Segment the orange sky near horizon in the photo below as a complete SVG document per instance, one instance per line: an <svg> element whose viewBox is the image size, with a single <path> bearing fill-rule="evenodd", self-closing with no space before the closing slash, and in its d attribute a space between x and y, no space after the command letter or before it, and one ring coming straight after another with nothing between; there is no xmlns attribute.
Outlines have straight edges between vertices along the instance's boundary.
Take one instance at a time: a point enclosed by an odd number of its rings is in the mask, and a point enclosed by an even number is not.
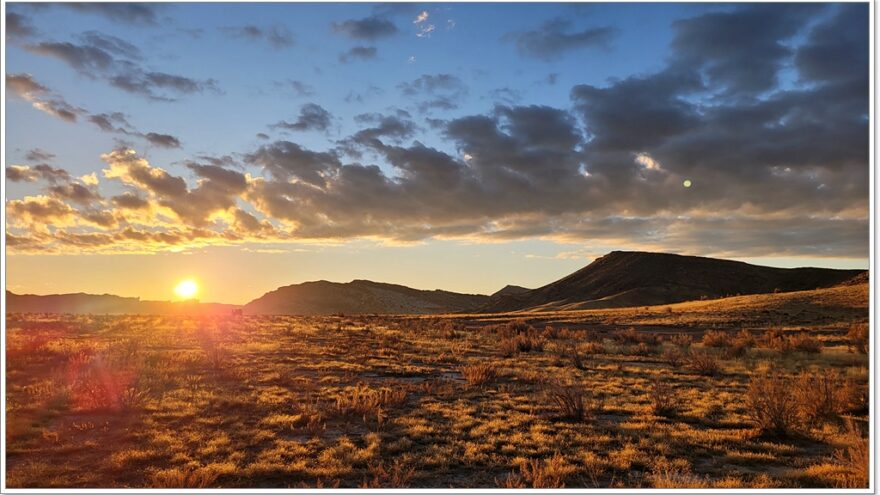
<svg viewBox="0 0 880 495"><path fill-rule="evenodd" d="M246 252L244 247L211 247L185 254L164 252L145 254L7 255L7 290L17 293L46 294L80 292L137 297L147 300L176 300L173 289L182 279L193 278L199 282L198 301L243 304L281 286L316 280L343 282L360 279L400 284L420 289L441 289L459 292L490 294L509 284L535 288L554 281L584 266L612 249L579 250L574 246L542 241L519 241L497 244L467 244L435 241L420 245L392 247L357 243L335 246L316 246L289 252ZM756 264L785 267L810 266L853 269L868 269L868 259L844 258L765 257L736 259Z"/></svg>

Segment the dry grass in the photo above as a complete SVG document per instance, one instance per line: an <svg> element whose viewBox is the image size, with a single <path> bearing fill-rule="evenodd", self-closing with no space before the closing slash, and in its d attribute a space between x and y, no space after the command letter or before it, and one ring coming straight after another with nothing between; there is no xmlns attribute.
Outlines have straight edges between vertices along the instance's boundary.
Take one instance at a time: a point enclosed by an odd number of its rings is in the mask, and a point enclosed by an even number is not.
<svg viewBox="0 0 880 495"><path fill-rule="evenodd" d="M460 368L462 375L469 385L476 387L482 387L494 381L498 375L498 366L493 363L482 363L480 364L466 365Z"/></svg>
<svg viewBox="0 0 880 495"><path fill-rule="evenodd" d="M866 431L845 423L864 424L867 419L868 359L857 347L867 333L858 327L868 316L865 289L846 287L813 293L747 297L656 307L522 315L254 317L7 315L7 485L18 488L146 487L303 488L608 487L832 488L866 486ZM707 331L726 333L728 344L713 348L703 339ZM818 341L812 353L791 338L799 336ZM510 341L513 351L507 359L499 351L502 341Z"/></svg>

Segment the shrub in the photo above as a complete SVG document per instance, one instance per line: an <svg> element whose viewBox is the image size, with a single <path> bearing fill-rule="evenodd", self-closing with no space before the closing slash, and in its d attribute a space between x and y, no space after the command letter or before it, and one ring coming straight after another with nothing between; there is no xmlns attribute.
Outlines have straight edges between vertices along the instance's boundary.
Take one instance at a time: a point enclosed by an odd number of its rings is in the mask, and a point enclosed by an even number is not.
<svg viewBox="0 0 880 495"><path fill-rule="evenodd" d="M745 404L748 416L759 431L780 435L785 435L797 429L799 419L798 402L791 392L791 380L775 373L767 376L753 377L748 386L745 397Z"/></svg>
<svg viewBox="0 0 880 495"><path fill-rule="evenodd" d="M809 353L817 353L821 352L822 345L819 340L804 333L786 336L776 330L771 330L766 333L765 340L767 347L782 352L797 351Z"/></svg>
<svg viewBox="0 0 880 495"><path fill-rule="evenodd" d="M653 381L649 390L649 395L651 402L651 409L652 413L658 416L672 417L678 409L678 399L674 389L670 384L657 376Z"/></svg>
<svg viewBox="0 0 880 495"><path fill-rule="evenodd" d="M520 334L510 337L502 338L500 342L500 348L501 352L504 357L510 357L521 352L538 352L543 351L545 343L544 339L533 332L524 334Z"/></svg>
<svg viewBox="0 0 880 495"><path fill-rule="evenodd" d="M721 370L717 358L706 352L692 352L688 359L688 366L695 372L701 375L710 376L716 375Z"/></svg>
<svg viewBox="0 0 880 495"><path fill-rule="evenodd" d="M685 355L677 348L666 348L661 355L661 359L671 367L676 368L680 367L683 363L685 359Z"/></svg>
<svg viewBox="0 0 880 495"><path fill-rule="evenodd" d="M752 333L745 329L742 329L733 339L731 343L732 347L738 347L748 349L753 348L756 344L756 340Z"/></svg>
<svg viewBox="0 0 880 495"><path fill-rule="evenodd" d="M730 345L730 337L726 332L722 331L716 331L708 330L703 336L702 340L702 344L707 347L726 347Z"/></svg>
<svg viewBox="0 0 880 495"><path fill-rule="evenodd" d="M833 418L838 411L836 398L839 378L833 371L827 371L823 373L816 373L802 372L795 381L792 391L797 401L800 405L799 410L804 425L808 427L814 426L824 420Z"/></svg>
<svg viewBox="0 0 880 495"><path fill-rule="evenodd" d="M636 344L640 343L651 344L656 344L658 340L657 336L654 334L637 331L633 326L625 330L617 330L611 333L611 336L614 341L621 344Z"/></svg>
<svg viewBox="0 0 880 495"><path fill-rule="evenodd" d="M605 348L601 342L587 342L580 347L580 349L584 354L591 355L602 354L605 352Z"/></svg>
<svg viewBox="0 0 880 495"><path fill-rule="evenodd" d="M543 332L543 337L547 339L553 340L561 338L561 333L558 328L551 325L546 325Z"/></svg>
<svg viewBox="0 0 880 495"><path fill-rule="evenodd" d="M554 406L557 410L561 418L576 421L581 421L591 418L601 407L600 402L581 386L576 384L570 384L554 383L546 392L547 398Z"/></svg>
<svg viewBox="0 0 880 495"><path fill-rule="evenodd" d="M674 335L670 338L670 342L675 345L684 350L689 349L693 342L693 336L689 334L679 333Z"/></svg>
<svg viewBox="0 0 880 495"><path fill-rule="evenodd" d="M821 342L815 338L805 334L801 334L789 337L789 344L790 348L800 352L813 353L820 353L822 348Z"/></svg>
<svg viewBox="0 0 880 495"><path fill-rule="evenodd" d="M869 326L865 323L861 323L859 324L855 324L851 326L846 336L850 346L850 349L863 354L868 354L869 350Z"/></svg>
<svg viewBox="0 0 880 495"><path fill-rule="evenodd" d="M846 447L835 452L835 459L841 464L848 468L849 473L842 481L840 488L868 488L870 469L870 450L868 440L851 419L847 419L845 423L846 432L845 439Z"/></svg>
<svg viewBox="0 0 880 495"><path fill-rule="evenodd" d="M482 387L487 384L494 381L497 377L498 373L497 366L493 363L481 363L483 364L465 365L460 368L462 375L470 386L477 387Z"/></svg>

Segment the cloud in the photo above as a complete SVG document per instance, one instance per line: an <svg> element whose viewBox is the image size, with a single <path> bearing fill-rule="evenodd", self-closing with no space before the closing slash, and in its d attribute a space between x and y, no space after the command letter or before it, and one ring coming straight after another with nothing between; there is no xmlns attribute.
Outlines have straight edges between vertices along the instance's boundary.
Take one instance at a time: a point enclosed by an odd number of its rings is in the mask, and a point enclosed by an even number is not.
<svg viewBox="0 0 880 495"><path fill-rule="evenodd" d="M90 13L100 15L110 20L121 23L134 25L147 26L157 25L158 21L158 12L162 5L153 3L94 2L86 3L80 3L72 2L70 3L63 3L51 4L64 7L85 13Z"/></svg>
<svg viewBox="0 0 880 495"><path fill-rule="evenodd" d="M305 149L294 143L287 141L277 141L269 145L262 146L252 153L246 155L244 159L246 163L259 166L277 182L282 183L288 183L293 179L315 186L323 186L341 165L340 161L335 154L326 152L316 152Z"/></svg>
<svg viewBox="0 0 880 495"><path fill-rule="evenodd" d="M360 60L369 60L376 59L378 51L375 47L361 46L356 46L343 53L338 56L341 63L348 63Z"/></svg>
<svg viewBox="0 0 880 495"><path fill-rule="evenodd" d="M384 94L384 91L379 87L370 85L365 90L358 92L354 91L350 91L343 100L347 103L357 103L362 104L369 99Z"/></svg>
<svg viewBox="0 0 880 495"><path fill-rule="evenodd" d="M226 27L220 28L221 32L233 38L244 39L255 41L262 41L268 43L273 49L282 49L292 47L295 43L295 37L288 29L282 26L277 26L261 27L253 25L243 25L245 26Z"/></svg>
<svg viewBox="0 0 880 495"><path fill-rule="evenodd" d="M798 48L794 61L799 74L804 81L824 83L841 82L848 80L867 81L866 73L869 69L869 12L867 4L839 4L830 18L814 26L809 33L806 43Z"/></svg>
<svg viewBox="0 0 880 495"><path fill-rule="evenodd" d="M46 196L29 196L20 200L9 200L6 204L7 217L12 224L20 225L43 226L51 224L66 224L66 220L74 216L75 210L61 200Z"/></svg>
<svg viewBox="0 0 880 495"><path fill-rule="evenodd" d="M144 135L145 139L152 144L164 148L180 148L181 146L179 139L171 135L149 132Z"/></svg>
<svg viewBox="0 0 880 495"><path fill-rule="evenodd" d="M579 31L571 32L572 22L562 19L554 19L544 23L537 29L528 31L509 33L502 38L503 41L513 42L521 56L547 61L557 60L568 52L586 48L598 48L607 49L611 41L617 34L616 28L606 26L586 29Z"/></svg>
<svg viewBox="0 0 880 495"><path fill-rule="evenodd" d="M36 81L30 74L6 74L5 78L7 90L13 95L31 103L34 108L65 121L76 122L79 115L83 113L82 109L69 104L64 99Z"/></svg>
<svg viewBox="0 0 880 495"><path fill-rule="evenodd" d="M83 205L90 205L102 198L95 189L82 184L74 182L51 186L47 190L51 196L57 199L65 201L69 201Z"/></svg>
<svg viewBox="0 0 880 495"><path fill-rule="evenodd" d="M432 109L445 110L452 110L458 108L460 102L468 93L467 87L456 75L442 73L433 75L423 75L413 81L399 84L398 88L404 96L421 98L417 105L420 111L425 112Z"/></svg>
<svg viewBox="0 0 880 495"><path fill-rule="evenodd" d="M128 192L115 196L111 198L112 203L120 208L136 210L149 208L150 204L149 201L134 193Z"/></svg>
<svg viewBox="0 0 880 495"><path fill-rule="evenodd" d="M779 8L796 10L781 26L754 14L752 4L696 15L674 24L669 57L655 70L594 84L578 84L570 90L570 106L524 105L509 100L482 112L418 120L404 109L360 114L353 119L358 129L322 148L291 140L266 138L240 155L241 167L231 158L196 157L182 162L183 173L149 161L129 149L104 154L106 178L119 183L94 185L47 166L10 165L6 171L9 182L46 180L43 194L13 201L8 236L10 250L125 251L156 250L244 242L302 242L366 239L394 244L435 238L481 243L538 238L564 243L721 256L867 256L869 228L869 99L864 5L821 6L785 4ZM465 98L468 88L452 74L432 74L399 85L399 92L421 109L441 108L428 103L445 99L449 109ZM712 53L719 34L749 26L754 27L756 40L746 42L756 59L754 74L746 74ZM302 129L328 129L333 119L317 111L301 111ZM74 183L110 198L76 203ZM26 79L17 86L43 96L48 90ZM126 121L108 117L111 128L130 129ZM417 122L425 122L431 132L430 141L422 138ZM732 47L731 57L746 57ZM680 46L686 40L701 47Z"/></svg>
<svg viewBox="0 0 880 495"><path fill-rule="evenodd" d="M103 79L113 87L157 101L173 101L180 96L210 91L219 92L216 81L212 79L200 80L184 76L146 69L140 64L140 52L137 47L121 39L94 31L90 31L80 36L81 43L45 41L23 45L25 49L32 53L57 59L65 63L85 77Z"/></svg>
<svg viewBox="0 0 880 495"><path fill-rule="evenodd" d="M675 33L672 45L675 55L675 62L703 72L711 88L722 88L727 94L751 95L772 89L776 86L778 70L781 63L792 55L788 40L800 31L808 20L824 7L819 4L808 6L796 4L774 5L744 4L729 12L712 12L686 19L675 21L673 26Z"/></svg>
<svg viewBox="0 0 880 495"><path fill-rule="evenodd" d="M121 134L128 136L132 136L141 138L153 145L164 148L181 148L181 141L176 137L172 135L152 132L143 133L135 129L128 121L126 116L120 112L111 112L109 113L93 114L88 117L89 122L93 123L101 130L105 132Z"/></svg>
<svg viewBox="0 0 880 495"><path fill-rule="evenodd" d="M7 40L15 40L28 38L36 34L36 31L27 17L15 12L6 12L6 36Z"/></svg>
<svg viewBox="0 0 880 495"><path fill-rule="evenodd" d="M353 39L362 40L373 41L396 34L398 30L394 23L382 17L376 16L371 16L361 19L352 19L341 22L332 24L333 31L347 36Z"/></svg>
<svg viewBox="0 0 880 495"><path fill-rule="evenodd" d="M315 93L314 88L310 85L298 80L287 79L283 81L277 81L273 83L274 87L283 91L291 91L295 97L304 97L313 96Z"/></svg>
<svg viewBox="0 0 880 495"><path fill-rule="evenodd" d="M513 89L508 87L502 87L490 91L489 94L490 98L509 105L516 104L522 100L522 96L519 91Z"/></svg>
<svg viewBox="0 0 880 495"><path fill-rule="evenodd" d="M362 114L355 116L355 122L361 124L373 124L373 126L359 130L351 137L351 141L362 145L375 146L376 139L385 138L390 138L395 141L399 142L413 136L417 128L413 122L410 114L403 110L397 110L394 114L386 115L376 113L366 114Z"/></svg>
<svg viewBox="0 0 880 495"><path fill-rule="evenodd" d="M34 148L29 150L25 156L26 160L33 162L48 162L53 160L56 156L56 155L40 148Z"/></svg>
<svg viewBox="0 0 880 495"><path fill-rule="evenodd" d="M424 38L430 38L432 33L435 31L435 26L432 24L427 24L425 25L420 25L419 30L416 34L417 37Z"/></svg>
<svg viewBox="0 0 880 495"><path fill-rule="evenodd" d="M317 131L324 132L328 130L332 123L332 116L328 111L319 105L314 103L309 103L304 105L300 109L300 114L295 122L281 121L271 126L274 129L278 129L294 131Z"/></svg>

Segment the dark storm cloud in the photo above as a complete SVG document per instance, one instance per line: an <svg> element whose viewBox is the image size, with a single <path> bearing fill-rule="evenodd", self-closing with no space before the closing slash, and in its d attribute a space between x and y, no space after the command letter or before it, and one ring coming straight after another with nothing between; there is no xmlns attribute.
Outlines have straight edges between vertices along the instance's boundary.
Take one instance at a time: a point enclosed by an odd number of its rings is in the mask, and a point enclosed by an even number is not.
<svg viewBox="0 0 880 495"><path fill-rule="evenodd" d="M328 130L332 123L332 116L328 111L319 105L314 103L308 103L301 107L299 116L295 122L281 121L269 127L276 129L280 129L294 131L319 131L323 132Z"/></svg>
<svg viewBox="0 0 880 495"><path fill-rule="evenodd" d="M6 12L6 36L7 40L14 40L27 38L33 36L36 32L29 19L21 14L14 12Z"/></svg>
<svg viewBox="0 0 880 495"><path fill-rule="evenodd" d="M227 27L220 28L221 32L233 38L245 39L253 41L263 41L273 48L278 49L289 48L295 44L295 37L288 29L282 26L269 26L263 27L252 25L247 25L243 26Z"/></svg>
<svg viewBox="0 0 880 495"><path fill-rule="evenodd" d="M340 23L333 23L332 26L333 31L347 36L354 39L372 41L397 34L398 30L394 23L382 17L376 16L365 17L367 18L346 20Z"/></svg>
<svg viewBox="0 0 880 495"><path fill-rule="evenodd" d="M608 48L611 40L617 35L617 29L608 26L584 29L580 31L572 31L572 22L562 19L554 19L544 23L538 29L527 31L510 33L501 38L505 41L513 42L521 56L547 61L559 59L564 53L585 48Z"/></svg>
<svg viewBox="0 0 880 495"><path fill-rule="evenodd" d="M370 46L356 46L338 56L341 63L348 63L360 60L371 60L376 58L378 52L377 48Z"/></svg>
<svg viewBox="0 0 880 495"><path fill-rule="evenodd" d="M780 63L791 56L792 52L786 41L804 28L806 22L824 6L820 5L788 4L744 4L730 12L714 12L674 22L675 36L672 43L676 62L694 70L703 70L711 86L723 88L730 94L754 94L775 88Z"/></svg>
<svg viewBox="0 0 880 495"><path fill-rule="evenodd" d="M426 74L410 82L404 82L398 85L398 88L404 96L418 99L417 106L420 111L425 112L432 109L445 110L452 110L458 108L461 101L467 94L467 87L456 75L442 73L433 75Z"/></svg>

